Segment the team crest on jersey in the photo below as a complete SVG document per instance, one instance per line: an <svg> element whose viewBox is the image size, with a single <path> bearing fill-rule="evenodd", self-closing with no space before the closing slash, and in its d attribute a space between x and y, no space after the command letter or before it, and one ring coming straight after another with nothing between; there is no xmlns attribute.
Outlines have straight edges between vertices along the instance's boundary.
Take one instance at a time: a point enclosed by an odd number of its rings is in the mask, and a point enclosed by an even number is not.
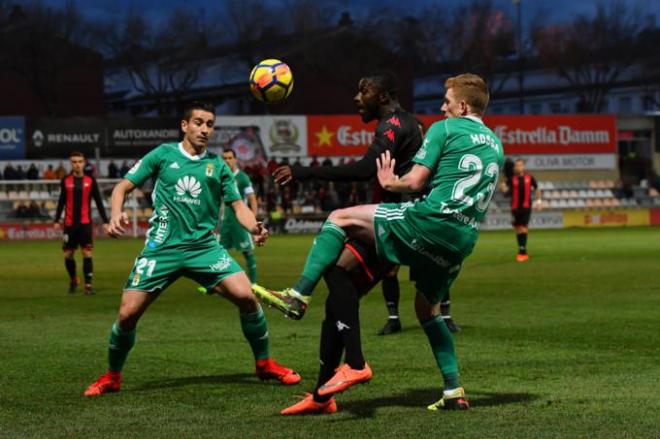
<svg viewBox="0 0 660 439"><path fill-rule="evenodd" d="M214 173L214 166L212 163L208 163L210 164L207 164L206 171L205 173L207 177L212 177Z"/></svg>
<svg viewBox="0 0 660 439"><path fill-rule="evenodd" d="M141 277L142 276L138 273L136 273L133 278L132 282L132 286L135 286L139 284Z"/></svg>

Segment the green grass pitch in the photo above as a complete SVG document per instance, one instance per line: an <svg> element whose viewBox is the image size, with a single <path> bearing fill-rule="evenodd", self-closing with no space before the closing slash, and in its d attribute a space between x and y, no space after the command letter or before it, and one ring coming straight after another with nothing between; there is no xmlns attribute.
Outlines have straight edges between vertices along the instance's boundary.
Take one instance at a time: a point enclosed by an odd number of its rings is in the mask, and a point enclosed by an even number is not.
<svg viewBox="0 0 660 439"><path fill-rule="evenodd" d="M0 242L0 408L0 437L430 437L658 437L660 426L660 228L532 231L529 242L531 262L516 264L514 232L484 232L453 289L453 316L464 329L456 338L463 383L474 408L467 412L429 412L424 408L440 396L441 380L424 335L414 319L411 284L402 270L402 333L382 338L375 335L387 316L379 287L361 302L364 353L375 373L373 381L338 396L339 413L323 417L283 418L277 411L296 401L295 395L311 389L316 380L319 332L326 287L321 285L305 318L299 322L286 320L276 311L268 311L273 357L299 371L304 381L294 388L261 382L255 377L249 347L242 337L235 307L219 298L199 296L192 281L180 280L153 305L140 323L136 345L127 362L122 392L92 399L82 398L82 390L106 369L106 340L118 306L121 286L143 242L136 240L102 240L95 247L95 296L66 295L67 281L57 242ZM267 286L282 287L291 283L300 271L312 237L275 237L257 252L260 281Z"/></svg>

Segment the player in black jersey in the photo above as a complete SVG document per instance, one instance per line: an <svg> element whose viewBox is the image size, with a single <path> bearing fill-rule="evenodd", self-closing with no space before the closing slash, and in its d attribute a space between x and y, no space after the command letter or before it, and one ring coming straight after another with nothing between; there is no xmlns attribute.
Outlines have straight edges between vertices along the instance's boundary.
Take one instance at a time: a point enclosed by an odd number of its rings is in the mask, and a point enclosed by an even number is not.
<svg viewBox="0 0 660 439"><path fill-rule="evenodd" d="M293 406L283 410L281 414L330 413L337 410L332 395L319 396L318 391L334 375L345 350L345 363L354 370L362 370L364 382L371 378L371 370L365 362L361 347L359 319L359 297L367 292L388 273L393 273L398 294L398 283L393 265L378 263L373 249L355 240L349 240L336 265L327 271L324 276L329 290L326 306L326 317L322 324L320 353L321 367L314 393ZM391 72L378 72L361 78L358 85L358 93L354 100L362 119L366 123L375 119L379 121L372 144L361 159L351 164L331 167L298 167L282 166L274 171L275 181L283 185L294 179L301 180L313 178L332 181L370 181L376 174L376 160L386 149L396 158L397 172L407 172L412 166L412 159L422 143L422 133L414 116L403 109L398 102L396 78ZM401 201L399 194L383 193L383 201L392 202ZM258 297L264 297L259 294L261 286L254 289Z"/></svg>
<svg viewBox="0 0 660 439"><path fill-rule="evenodd" d="M60 219L64 211L63 251L65 266L70 278L69 293L74 294L79 284L74 256L76 249L80 246L83 257L84 287L85 294L93 294L92 284L93 268L92 256L93 244L93 235L91 201L95 200L103 225L104 231L107 230L108 220L95 177L84 174L86 160L81 152L71 152L70 157L72 172L61 180L61 189L55 217L54 228L58 231L62 226Z"/></svg>

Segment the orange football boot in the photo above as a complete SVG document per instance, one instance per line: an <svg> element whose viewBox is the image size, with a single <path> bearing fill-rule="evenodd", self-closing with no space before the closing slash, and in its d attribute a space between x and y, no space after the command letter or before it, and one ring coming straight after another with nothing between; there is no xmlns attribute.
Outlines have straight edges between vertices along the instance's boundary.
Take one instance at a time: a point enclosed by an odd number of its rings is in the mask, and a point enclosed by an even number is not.
<svg viewBox="0 0 660 439"><path fill-rule="evenodd" d="M264 381L271 379L275 379L286 385L293 385L299 383L301 379L300 375L296 372L279 364L270 357L269 358L256 361L256 373L259 378Z"/></svg>
<svg viewBox="0 0 660 439"><path fill-rule="evenodd" d="M284 409L279 413L282 415L295 415L318 414L331 414L337 412L337 407L335 399L333 398L325 402L317 402L313 400L313 394L309 393L306 393L304 399L289 407Z"/></svg>
<svg viewBox="0 0 660 439"><path fill-rule="evenodd" d="M109 371L102 375L84 391L84 396L98 396L106 393L119 392L120 390L122 377L120 372Z"/></svg>
<svg viewBox="0 0 660 439"><path fill-rule="evenodd" d="M348 364L344 364L337 368L334 376L318 389L318 394L322 396L342 392L354 385L367 382L371 380L373 375L372 371L366 362L363 369L352 369Z"/></svg>
<svg viewBox="0 0 660 439"><path fill-rule="evenodd" d="M525 262L529 260L529 255L527 254L517 254L516 259L517 262Z"/></svg>

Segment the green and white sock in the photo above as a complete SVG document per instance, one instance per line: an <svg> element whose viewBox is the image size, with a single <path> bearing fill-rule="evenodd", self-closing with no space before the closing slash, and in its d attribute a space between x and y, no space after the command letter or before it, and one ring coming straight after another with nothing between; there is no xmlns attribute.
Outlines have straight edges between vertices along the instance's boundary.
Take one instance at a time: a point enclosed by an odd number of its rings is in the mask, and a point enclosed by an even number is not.
<svg viewBox="0 0 660 439"><path fill-rule="evenodd" d="M444 389L452 389L460 387L458 364L455 352L453 337L440 314L422 323L422 326L429 340L432 351L434 356L443 376L444 382Z"/></svg>
<svg viewBox="0 0 660 439"><path fill-rule="evenodd" d="M253 252L244 252L243 254L245 258L247 267L247 274L249 279L252 284L257 283L257 265L255 256Z"/></svg>
<svg viewBox="0 0 660 439"><path fill-rule="evenodd" d="M109 370L117 372L121 371L127 358L128 354L134 345L136 337L136 329L128 331L122 330L117 322L115 322L112 327L109 342L108 356Z"/></svg>
<svg viewBox="0 0 660 439"><path fill-rule="evenodd" d="M342 251L346 237L346 234L343 229L328 220L323 225L308 255L301 277L294 287L296 291L305 296L311 296L314 289L327 269L335 263Z"/></svg>
<svg viewBox="0 0 660 439"><path fill-rule="evenodd" d="M241 327L244 335L250 345L256 360L266 359L270 356L269 347L269 343L268 324L261 306L257 311L253 313L240 315Z"/></svg>

